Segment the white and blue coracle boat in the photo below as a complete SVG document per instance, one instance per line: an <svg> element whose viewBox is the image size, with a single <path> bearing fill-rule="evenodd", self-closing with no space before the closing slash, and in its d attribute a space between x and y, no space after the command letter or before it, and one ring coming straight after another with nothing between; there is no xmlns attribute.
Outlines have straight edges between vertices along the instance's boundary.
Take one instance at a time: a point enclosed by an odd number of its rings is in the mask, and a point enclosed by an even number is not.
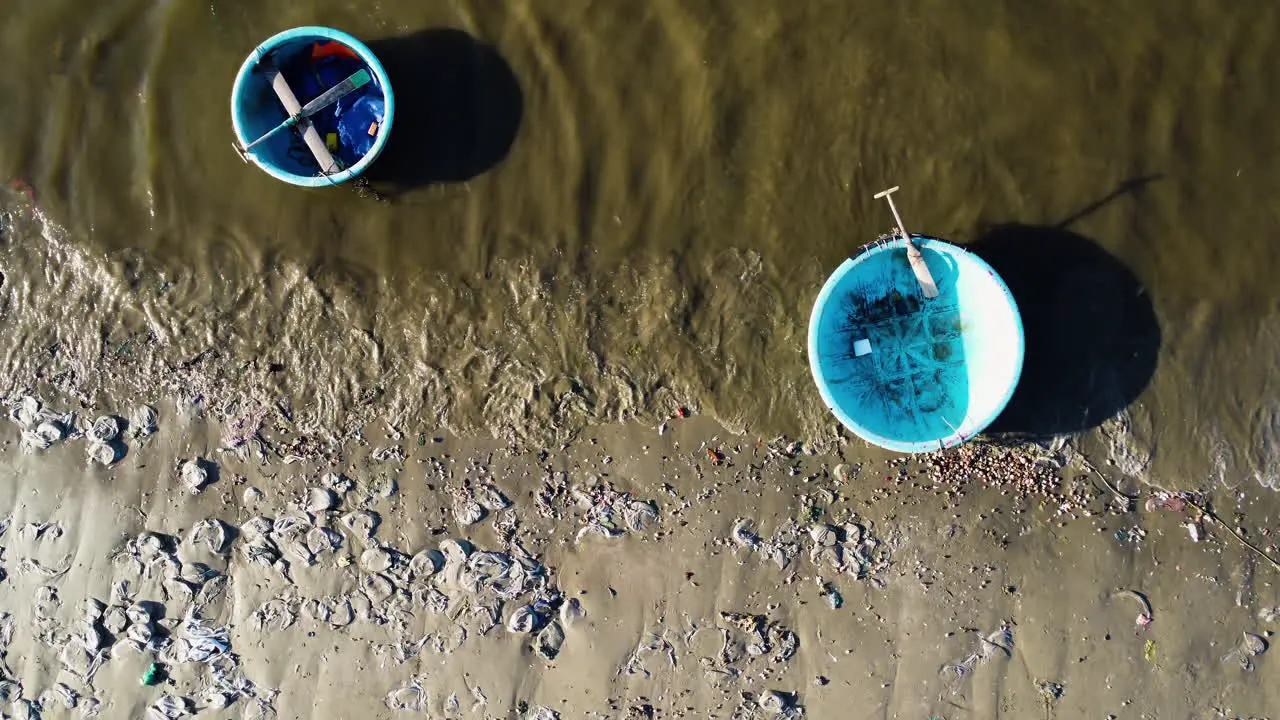
<svg viewBox="0 0 1280 720"><path fill-rule="evenodd" d="M890 196L896 187L876 196L887 197L899 228L841 264L825 283L812 309L808 337L810 369L823 401L844 426L868 442L895 451L915 454L960 445L985 429L1007 405L1021 376L1025 349L1024 331L1017 305L1005 283L985 261L959 247L929 236L907 234Z"/></svg>

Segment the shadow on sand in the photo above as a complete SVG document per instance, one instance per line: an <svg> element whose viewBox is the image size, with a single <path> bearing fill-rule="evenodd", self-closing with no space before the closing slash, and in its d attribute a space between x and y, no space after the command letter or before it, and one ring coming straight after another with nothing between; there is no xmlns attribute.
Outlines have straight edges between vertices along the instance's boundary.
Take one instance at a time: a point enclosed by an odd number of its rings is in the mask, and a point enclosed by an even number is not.
<svg viewBox="0 0 1280 720"><path fill-rule="evenodd" d="M1133 402L1149 383L1155 371L1161 333L1150 298L1138 278L1118 260L1089 239L1059 227L1010 225L995 227L965 247L986 260L1007 283L1019 307L1025 329L1026 353L1023 374L1011 401L987 432L995 437L1040 439L1094 428Z"/></svg>
<svg viewBox="0 0 1280 720"><path fill-rule="evenodd" d="M366 171L365 177L380 189L394 194L430 184L467 181L493 168L505 158L518 132L523 112L523 95L519 83L510 66L493 47L480 42L459 29L427 29L409 35L379 39L368 43L387 71L397 100L394 123L388 144L376 162Z"/></svg>

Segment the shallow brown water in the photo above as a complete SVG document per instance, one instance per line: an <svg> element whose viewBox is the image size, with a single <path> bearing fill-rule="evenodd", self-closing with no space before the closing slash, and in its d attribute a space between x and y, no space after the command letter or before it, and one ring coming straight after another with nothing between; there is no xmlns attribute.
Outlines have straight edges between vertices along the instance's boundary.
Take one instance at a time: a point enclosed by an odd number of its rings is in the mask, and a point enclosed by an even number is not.
<svg viewBox="0 0 1280 720"><path fill-rule="evenodd" d="M105 369L148 389L163 375L176 390L242 397L227 413L281 400L319 426L386 414L407 432L491 430L541 438L605 420L664 417L683 404L764 436L788 432L819 439L835 430L810 381L803 346L809 308L827 272L892 222L870 195L894 184L910 228L969 244L1010 223L1024 288L1043 290L1023 313L1041 343L1034 382L1053 389L1056 377L1074 378L1085 390L1025 396L1014 431L1040 436L1099 426L1117 459L1143 470L1148 457L1194 486L1206 475L1255 477L1272 487L1280 426L1272 368L1279 343L1273 281L1280 272L1272 162L1280 146L1272 118L1280 77L1271 70L1280 10L1259 2L1231 9L1204 2L893 3L712 1L627 3L205 2L10 0L0 22L0 178L30 185L6 194L3 368L11 391L28 386L40 372L66 389L95 389ZM403 107L386 159L371 172L389 204L340 189L309 192L279 184L234 155L227 105L232 76L256 42L301 23L343 27L401 63L392 80Z"/></svg>

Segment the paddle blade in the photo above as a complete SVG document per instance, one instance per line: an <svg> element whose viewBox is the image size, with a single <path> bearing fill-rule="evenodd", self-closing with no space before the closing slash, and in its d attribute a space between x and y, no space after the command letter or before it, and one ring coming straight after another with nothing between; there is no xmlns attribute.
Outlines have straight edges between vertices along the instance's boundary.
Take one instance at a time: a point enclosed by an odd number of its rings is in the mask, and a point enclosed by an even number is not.
<svg viewBox="0 0 1280 720"><path fill-rule="evenodd" d="M362 68L338 84L326 91L303 107L299 114L300 117L307 117L314 114L336 102L343 97L370 82L372 78L368 70Z"/></svg>

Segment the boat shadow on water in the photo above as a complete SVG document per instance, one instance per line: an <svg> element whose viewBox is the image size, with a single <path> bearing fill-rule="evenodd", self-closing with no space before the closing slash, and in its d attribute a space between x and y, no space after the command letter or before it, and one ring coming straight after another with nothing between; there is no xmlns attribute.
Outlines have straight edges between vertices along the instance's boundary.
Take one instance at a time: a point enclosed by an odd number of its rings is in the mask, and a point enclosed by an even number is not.
<svg viewBox="0 0 1280 720"><path fill-rule="evenodd" d="M1154 375L1161 341L1161 332L1149 294L1131 270L1093 241L1060 227L1005 225L991 229L965 247L986 261L1005 281L1019 307L1025 331L1026 352L1022 377L1005 410L987 430L996 439L1040 439L1092 429L1128 406L1142 393Z"/></svg>
<svg viewBox="0 0 1280 720"><path fill-rule="evenodd" d="M523 94L517 76L495 48L458 29L432 28L405 35L372 40L366 44L383 64L396 95L396 114L388 145L377 161L366 171L365 177L383 192L393 195L431 184L465 182L490 170L506 157L520 128L523 112Z"/></svg>

